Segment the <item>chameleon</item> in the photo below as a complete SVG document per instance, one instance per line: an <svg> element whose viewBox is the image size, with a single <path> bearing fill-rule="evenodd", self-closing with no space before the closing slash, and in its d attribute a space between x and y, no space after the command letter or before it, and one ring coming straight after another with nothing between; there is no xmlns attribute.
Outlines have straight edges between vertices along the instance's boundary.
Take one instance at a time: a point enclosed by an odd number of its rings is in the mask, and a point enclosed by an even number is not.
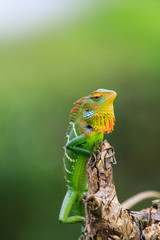
<svg viewBox="0 0 160 240"><path fill-rule="evenodd" d="M59 216L59 221L62 223L69 223L84 222L84 207L82 201L83 195L86 190L87 192L87 182L86 163L94 152L101 141L103 141L104 135L105 133L109 133L113 131L115 120L113 102L117 95L116 91L104 89L98 89L90 94L90 95L82 98L75 102L75 107L71 111L69 127L67 131L66 138L66 143L64 149L64 157L63 161L64 165L65 177L67 184L68 189L64 199L62 205ZM75 214L70 217L73 207Z"/></svg>

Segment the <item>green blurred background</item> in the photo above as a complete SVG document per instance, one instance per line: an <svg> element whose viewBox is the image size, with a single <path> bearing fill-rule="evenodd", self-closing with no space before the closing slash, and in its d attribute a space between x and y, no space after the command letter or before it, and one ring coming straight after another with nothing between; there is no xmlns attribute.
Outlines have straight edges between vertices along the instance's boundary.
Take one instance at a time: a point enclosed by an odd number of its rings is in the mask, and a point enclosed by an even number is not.
<svg viewBox="0 0 160 240"><path fill-rule="evenodd" d="M0 41L0 188L1 224L0 239L7 240L50 240L57 239L76 240L80 234L80 224L68 225L62 225L58 223L58 216L62 201L66 191L62 164L64 137L68 122L69 111L73 106L73 102L99 88L105 88L114 90L118 93L115 103L116 126L114 132L106 136L111 145L115 147L117 164L114 168L114 175L117 192L120 202L143 190L160 190L159 178L160 170L160 130L159 126L160 120L160 1L109 1L96 3L90 2L78 16L72 16L66 24L61 24L56 27L52 25L52 18L47 26L37 33L33 31L28 36ZM151 205L149 200L134 208L139 209Z"/></svg>

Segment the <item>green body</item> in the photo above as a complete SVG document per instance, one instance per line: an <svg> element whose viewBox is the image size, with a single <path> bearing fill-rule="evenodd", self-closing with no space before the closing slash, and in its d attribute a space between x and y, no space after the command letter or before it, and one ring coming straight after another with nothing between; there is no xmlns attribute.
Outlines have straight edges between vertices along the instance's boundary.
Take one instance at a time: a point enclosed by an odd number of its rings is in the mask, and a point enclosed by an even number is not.
<svg viewBox="0 0 160 240"><path fill-rule="evenodd" d="M87 191L87 184L86 163L94 151L96 145L103 140L104 134L109 128L108 132L112 130L114 124L113 103L116 93L112 91L100 89L91 94L91 95L75 103L79 106L76 106L72 111L72 117L66 138L66 144L64 148L64 162L65 178L67 183L68 189L62 205L59 217L59 221L63 223L67 223L84 222L84 207L82 203L82 200L84 192ZM69 216L71 210L74 206L75 216ZM106 122L104 120L106 116Z"/></svg>

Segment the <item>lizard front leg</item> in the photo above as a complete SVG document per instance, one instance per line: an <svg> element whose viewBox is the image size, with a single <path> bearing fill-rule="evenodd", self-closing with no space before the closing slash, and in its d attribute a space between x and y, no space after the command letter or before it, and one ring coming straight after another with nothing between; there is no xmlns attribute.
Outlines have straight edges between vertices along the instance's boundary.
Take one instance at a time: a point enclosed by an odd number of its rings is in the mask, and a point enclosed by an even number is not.
<svg viewBox="0 0 160 240"><path fill-rule="evenodd" d="M86 136L87 135L83 134L79 136L74 138L66 144L66 148L77 154L81 154L88 155L90 156L92 153L92 151L84 148L85 143L87 142Z"/></svg>

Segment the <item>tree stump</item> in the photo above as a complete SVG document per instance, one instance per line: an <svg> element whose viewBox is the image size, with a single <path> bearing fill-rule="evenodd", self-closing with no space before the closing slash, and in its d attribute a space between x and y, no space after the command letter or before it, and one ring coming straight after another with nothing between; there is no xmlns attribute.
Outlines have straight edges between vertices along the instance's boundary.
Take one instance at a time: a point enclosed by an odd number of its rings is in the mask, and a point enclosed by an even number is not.
<svg viewBox="0 0 160 240"><path fill-rule="evenodd" d="M136 239L134 240L147 239L160 239L160 200L153 201L153 205L148 209L137 212L126 209L122 207L118 200L116 193L113 177L112 165L116 163L114 150L106 140L100 144L100 150L93 156L87 164L88 188L84 201L85 209L86 221L85 226L85 230L83 234L83 239L90 240L109 240L113 239L118 240L122 239L125 240Z"/></svg>

